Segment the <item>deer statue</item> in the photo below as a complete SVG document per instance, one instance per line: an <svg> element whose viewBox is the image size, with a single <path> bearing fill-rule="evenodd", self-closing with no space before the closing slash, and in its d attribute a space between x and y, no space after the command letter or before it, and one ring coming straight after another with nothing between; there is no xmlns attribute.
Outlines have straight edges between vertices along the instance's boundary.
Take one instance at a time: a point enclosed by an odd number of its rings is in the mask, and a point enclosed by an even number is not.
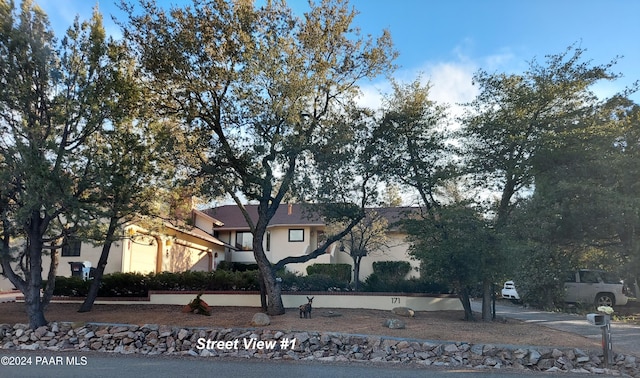
<svg viewBox="0 0 640 378"><path fill-rule="evenodd" d="M314 297L308 298L310 297L307 297L308 303L307 303L303 305L299 306L300 316L300 318L307 318L307 314L310 320L311 319L312 303Z"/></svg>

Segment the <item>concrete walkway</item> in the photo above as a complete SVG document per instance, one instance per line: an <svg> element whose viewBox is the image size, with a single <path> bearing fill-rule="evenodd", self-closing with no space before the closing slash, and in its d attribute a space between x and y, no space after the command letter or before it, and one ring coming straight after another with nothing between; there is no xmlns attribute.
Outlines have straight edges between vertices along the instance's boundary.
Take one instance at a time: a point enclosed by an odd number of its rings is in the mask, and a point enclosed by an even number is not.
<svg viewBox="0 0 640 378"><path fill-rule="evenodd" d="M550 312L532 309L527 309L522 306L513 304L496 304L496 312L497 316L519 320L528 323L534 323L551 328L584 336L599 342L602 340L602 332L600 327L589 325L584 315L580 315ZM631 354L640 357L640 326L617 322L612 322L611 327L611 337L613 350L620 353ZM481 312L482 300L475 300L471 302L473 311Z"/></svg>

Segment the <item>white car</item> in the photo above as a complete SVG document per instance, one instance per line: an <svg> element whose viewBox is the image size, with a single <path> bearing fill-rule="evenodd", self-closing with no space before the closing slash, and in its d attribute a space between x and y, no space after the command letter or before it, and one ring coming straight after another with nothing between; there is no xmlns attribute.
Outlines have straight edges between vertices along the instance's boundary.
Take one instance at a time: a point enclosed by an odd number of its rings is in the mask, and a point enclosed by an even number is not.
<svg viewBox="0 0 640 378"><path fill-rule="evenodd" d="M501 292L503 298L511 300L520 300L520 296L517 292L514 281L509 281L505 282L503 288Z"/></svg>

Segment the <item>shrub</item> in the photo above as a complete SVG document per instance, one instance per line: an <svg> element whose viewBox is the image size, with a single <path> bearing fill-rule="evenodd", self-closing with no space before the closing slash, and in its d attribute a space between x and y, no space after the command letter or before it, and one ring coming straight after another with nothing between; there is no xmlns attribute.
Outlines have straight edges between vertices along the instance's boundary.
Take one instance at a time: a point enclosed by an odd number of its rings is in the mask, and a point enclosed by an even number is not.
<svg viewBox="0 0 640 378"><path fill-rule="evenodd" d="M401 280L405 279L406 275L411 271L411 266L409 262L405 261L380 261L372 263L374 274L378 275L383 281L390 281Z"/></svg>
<svg viewBox="0 0 640 378"><path fill-rule="evenodd" d="M217 270L236 271L240 271L240 272L257 270L259 269L257 264L250 264L235 262L222 261L217 265Z"/></svg>
<svg viewBox="0 0 640 378"><path fill-rule="evenodd" d="M55 279L55 285L53 295L60 296L82 297L87 295L90 287L91 281L85 281L80 277L67 277L57 276ZM45 280L43 283L43 288L47 285Z"/></svg>
<svg viewBox="0 0 640 378"><path fill-rule="evenodd" d="M148 296L148 286L149 276L146 276L140 273L111 273L103 276L101 285L98 291L98 296L109 297L143 297Z"/></svg>
<svg viewBox="0 0 640 378"><path fill-rule="evenodd" d="M307 274L310 276L314 274L320 274L330 276L336 280L348 283L351 281L351 270L352 268L350 264L321 264L317 263L319 264L314 264L307 267Z"/></svg>
<svg viewBox="0 0 640 378"><path fill-rule="evenodd" d="M444 284L426 280L421 278L401 279L389 279L376 273L373 273L366 278L362 285L362 292L386 292L411 293L447 294L451 292L449 286Z"/></svg>
<svg viewBox="0 0 640 378"><path fill-rule="evenodd" d="M282 270L277 273L277 277L282 278L281 286L283 291L348 291L349 289L347 281L335 279L336 278L326 274L312 274L305 276Z"/></svg>

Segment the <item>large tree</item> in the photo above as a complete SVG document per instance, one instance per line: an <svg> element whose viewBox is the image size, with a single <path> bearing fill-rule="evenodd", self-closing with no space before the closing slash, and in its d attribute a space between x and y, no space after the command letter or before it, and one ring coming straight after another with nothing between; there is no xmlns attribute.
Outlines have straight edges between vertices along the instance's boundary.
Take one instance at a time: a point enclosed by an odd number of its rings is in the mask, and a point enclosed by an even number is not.
<svg viewBox="0 0 640 378"><path fill-rule="evenodd" d="M141 67L160 116L177 118L183 125L198 163L191 170L207 184L210 196L225 193L233 198L243 211L245 200L258 202L258 219L254 220L244 213L253 235L254 254L266 287L268 314L283 314L284 310L273 266L262 249L267 225L285 196L295 191L300 199L353 204L353 187L368 188L372 175L343 168L358 160L352 155L350 159L339 158L360 152L351 142L356 136L359 120L354 103L360 81L386 73L391 67L390 62L395 56L388 33L384 32L378 39L362 36L352 25L356 12L343 0L310 3L310 9L301 17L296 17L284 1L270 1L257 9L251 1L195 0L191 6L164 11L152 1L140 1L141 15L133 4L122 4L129 16L124 35L139 54ZM353 212L351 226L364 214L360 210ZM321 249L295 261L302 261L321 254ZM365 195L358 200L356 208L360 208L369 198ZM338 239L341 233L329 238L327 243ZM280 262L277 266L294 261L290 258ZM338 212L333 214L341 218L348 214ZM342 210L352 210L354 206L342 206ZM321 168L332 168L331 173Z"/></svg>
<svg viewBox="0 0 640 378"><path fill-rule="evenodd" d="M104 32L100 17L96 12L90 22L82 23L76 21L59 44L50 30L46 15L29 0L23 2L19 11L14 8L14 4L3 0L0 3L0 80L3 88L0 94L0 128L2 135L0 146L0 174L3 183L0 187L1 239L0 261L3 274L24 294L29 323L32 328L45 325L44 309L52 294L57 263L58 249L62 240L87 219L87 212L83 204L93 189L91 177L87 175L89 162L85 156L87 138L103 129L112 108L109 103L114 98L109 83L109 64L104 47ZM44 255L50 255L51 261L45 293L41 298L43 262Z"/></svg>
<svg viewBox="0 0 640 378"><path fill-rule="evenodd" d="M462 120L466 162L470 172L485 189L497 191L499 199L486 210L493 212L496 232L502 233L518 200L530 194L535 186L541 184L537 181L552 164L541 164L546 153L558 148L557 142L562 135L568 135L587 124L587 120L593 116L599 103L591 88L599 81L613 79L617 76L609 71L614 62L602 65L594 65L583 59L584 50L573 46L559 54L547 56L545 64L541 64L534 60L530 63L528 70L522 74L488 73L480 70L474 77L474 83L480 88L480 93L468 107L468 112ZM493 276L486 276L484 280L483 318L487 320L490 316L489 296Z"/></svg>

